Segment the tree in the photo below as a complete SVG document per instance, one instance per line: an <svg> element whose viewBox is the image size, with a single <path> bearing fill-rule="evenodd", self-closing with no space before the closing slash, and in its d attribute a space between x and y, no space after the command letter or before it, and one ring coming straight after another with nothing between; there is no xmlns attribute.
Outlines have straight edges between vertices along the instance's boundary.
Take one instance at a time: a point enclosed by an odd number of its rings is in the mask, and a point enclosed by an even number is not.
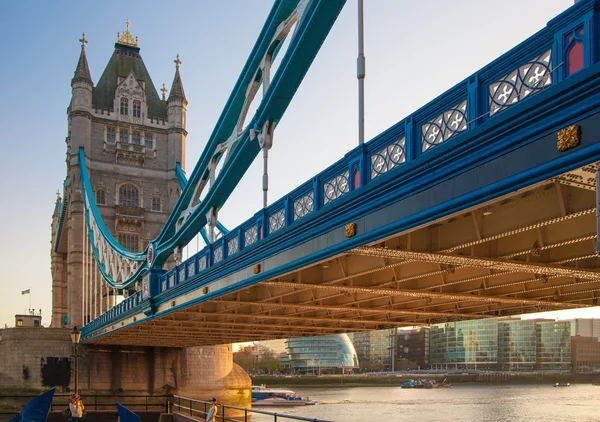
<svg viewBox="0 0 600 422"><path fill-rule="evenodd" d="M239 350L233 353L233 361L245 370L248 371L254 368L254 359L250 348L240 346Z"/></svg>

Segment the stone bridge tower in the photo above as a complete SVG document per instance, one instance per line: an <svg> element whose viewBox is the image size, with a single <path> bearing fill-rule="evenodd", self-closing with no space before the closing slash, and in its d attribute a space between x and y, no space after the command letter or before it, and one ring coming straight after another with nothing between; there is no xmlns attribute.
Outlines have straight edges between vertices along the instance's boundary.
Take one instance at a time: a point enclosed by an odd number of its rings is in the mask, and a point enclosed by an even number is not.
<svg viewBox="0 0 600 422"><path fill-rule="evenodd" d="M63 198L58 198L53 218L51 255L52 259L53 296L52 327L84 325L114 305L117 295L130 293L112 290L103 283L85 244L83 207L78 152L83 147L94 196L104 222L116 240L123 246L133 251L143 251L150 239L156 238L181 193L176 172L177 164L184 168L186 135L186 99L179 71L180 60L178 56L171 92L167 99L164 83L160 97L142 59L137 39L130 34L128 21L126 31L118 37L113 53L96 86L92 80L87 62L85 33L81 41L81 52L71 84L72 96L68 109L67 169Z"/></svg>
<svg viewBox="0 0 600 422"><path fill-rule="evenodd" d="M126 32L119 36L113 53L98 83L94 86L87 62L85 33L81 41L81 52L72 82L72 99L68 108L67 171L63 197L58 197L52 219L51 265L53 284L53 309L51 326L56 328L84 325L115 305L117 296L130 294L108 288L97 271L85 237L82 188L80 177L79 148L84 147L86 164L95 200L103 220L113 236L122 246L134 251L143 251L149 242L158 235L181 193L176 167L184 168L185 155L187 102L179 69L181 63L178 55L175 61L175 74L169 95L164 85L159 96L141 57L137 39L130 34L128 22ZM179 394L205 399L217 394L222 402L238 406L250 406L250 377L232 361L232 345L180 349L142 348L137 349L113 347L107 357L106 348L97 348L88 346L90 358L82 363L86 376L79 379L83 390L122 389L126 391L144 391L150 394L164 383L173 386ZM138 374L128 378L125 374Z"/></svg>

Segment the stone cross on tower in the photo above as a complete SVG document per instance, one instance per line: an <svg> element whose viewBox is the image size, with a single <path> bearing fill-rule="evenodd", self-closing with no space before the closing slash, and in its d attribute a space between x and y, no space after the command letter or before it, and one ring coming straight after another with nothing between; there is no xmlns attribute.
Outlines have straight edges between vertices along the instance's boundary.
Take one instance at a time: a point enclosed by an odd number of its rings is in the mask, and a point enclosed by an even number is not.
<svg viewBox="0 0 600 422"><path fill-rule="evenodd" d="M174 60L175 65L176 63L176 68L178 69L180 64L182 64L182 63L179 58L180 57L177 53L176 60Z"/></svg>
<svg viewBox="0 0 600 422"><path fill-rule="evenodd" d="M166 99L166 94L168 90L167 91L166 86L164 82L160 91L162 92L162 100L165 101Z"/></svg>
<svg viewBox="0 0 600 422"><path fill-rule="evenodd" d="M89 43L88 42L86 38L86 33L84 32L81 39L79 39L79 43L80 41L82 45L82 49L85 49L85 44Z"/></svg>

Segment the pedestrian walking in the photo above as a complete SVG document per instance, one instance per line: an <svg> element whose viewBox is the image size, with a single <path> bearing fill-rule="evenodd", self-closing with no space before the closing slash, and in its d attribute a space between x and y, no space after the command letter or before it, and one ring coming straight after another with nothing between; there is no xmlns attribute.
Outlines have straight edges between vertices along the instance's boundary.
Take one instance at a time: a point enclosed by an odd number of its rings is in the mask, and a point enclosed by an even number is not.
<svg viewBox="0 0 600 422"><path fill-rule="evenodd" d="M217 399L214 397L211 399L212 405L207 414L205 421L208 422L216 422L217 420L218 406Z"/></svg>

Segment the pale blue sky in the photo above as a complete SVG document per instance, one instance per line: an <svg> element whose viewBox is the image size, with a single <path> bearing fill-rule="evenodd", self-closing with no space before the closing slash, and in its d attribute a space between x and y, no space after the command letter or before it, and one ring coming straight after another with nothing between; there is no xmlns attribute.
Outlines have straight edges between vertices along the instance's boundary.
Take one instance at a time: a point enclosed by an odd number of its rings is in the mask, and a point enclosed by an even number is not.
<svg viewBox="0 0 600 422"><path fill-rule="evenodd" d="M125 29L125 19L131 19L131 33L138 36L142 56L157 89L165 82L170 87L174 72L174 55L181 54L181 72L188 103L187 169L191 171L225 103L271 7L272 0L178 1L176 8L159 1L130 2L20 1L0 1L0 36L3 41L0 74L4 99L0 104L3 126L1 133L0 175L4 188L4 202L0 210L0 264L3 270L0 291L0 325L14 325L14 314L24 312L29 305L29 297L19 292L31 287L33 308L42 310L47 323L51 314L50 225L56 194L66 174L65 161L66 111L70 98L70 82L79 56L81 32L88 33L87 55L93 81L97 82L112 52L117 32ZM545 26L549 20L573 4L572 0L443 1L365 0L366 95L366 139L370 139ZM275 133L270 162L271 183L269 197L272 202L343 156L357 144L356 21L356 0L348 1ZM262 207L261 176L263 163L256 161L220 213L220 219L227 227L235 227Z"/></svg>

